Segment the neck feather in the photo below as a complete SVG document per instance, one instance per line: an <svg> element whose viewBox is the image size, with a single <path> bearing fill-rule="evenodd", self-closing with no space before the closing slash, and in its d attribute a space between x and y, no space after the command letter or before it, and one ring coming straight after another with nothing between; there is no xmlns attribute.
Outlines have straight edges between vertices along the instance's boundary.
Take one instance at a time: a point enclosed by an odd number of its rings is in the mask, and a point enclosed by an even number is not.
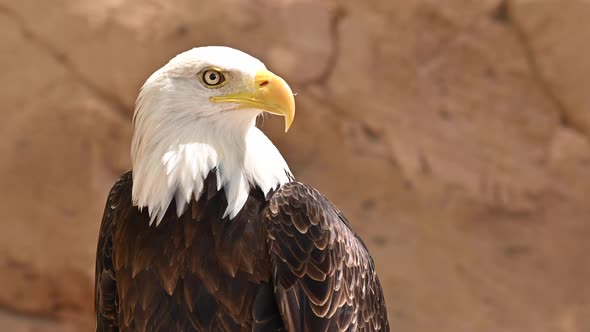
<svg viewBox="0 0 590 332"><path fill-rule="evenodd" d="M240 110L243 113L230 121L217 121L220 119L201 119L187 124L187 119L162 119L136 118L134 135L132 145L133 180L132 201L138 208L147 208L152 222L159 223L170 205L172 198L176 200L177 212L179 216L184 213L193 195L198 200L202 194L205 179L212 170L216 170L218 190L224 189L228 204L223 217L234 218L243 207L249 195L251 186L256 186L266 194L288 182L292 176L287 164L277 149L265 135L254 125L255 113L246 114L253 111Z"/></svg>

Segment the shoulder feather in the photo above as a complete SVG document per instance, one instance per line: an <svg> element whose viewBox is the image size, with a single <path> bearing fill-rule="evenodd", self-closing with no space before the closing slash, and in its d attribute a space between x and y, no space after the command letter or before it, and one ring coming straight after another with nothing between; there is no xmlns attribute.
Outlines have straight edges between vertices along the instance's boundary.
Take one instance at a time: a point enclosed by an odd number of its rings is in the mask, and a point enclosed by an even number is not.
<svg viewBox="0 0 590 332"><path fill-rule="evenodd" d="M265 217L269 235L269 246L276 297L286 325L290 331L389 331L389 327L383 293L376 274L373 261L367 249L340 211L316 189L298 182L291 182L278 189L271 197L265 213Z"/></svg>

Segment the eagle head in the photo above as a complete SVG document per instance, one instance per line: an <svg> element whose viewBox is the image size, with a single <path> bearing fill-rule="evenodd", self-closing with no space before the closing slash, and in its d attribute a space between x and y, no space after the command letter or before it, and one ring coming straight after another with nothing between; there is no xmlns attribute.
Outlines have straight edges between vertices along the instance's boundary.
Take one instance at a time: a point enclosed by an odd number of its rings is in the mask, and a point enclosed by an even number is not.
<svg viewBox="0 0 590 332"><path fill-rule="evenodd" d="M211 171L216 172L218 189L224 188L229 203L225 214L234 217L244 204L251 186L256 186L267 192L288 181L291 174L285 162L274 146L255 126L256 117L264 112L284 116L286 132L291 125L295 114L295 103L293 93L285 80L269 71L261 61L243 52L228 47L211 46L195 48L180 54L150 76L143 86L138 97L133 118L134 132L131 151L133 167L133 202L141 208L147 207L153 220L160 221L172 199L176 199L177 211L180 216L193 196L197 199L202 191L204 180Z"/></svg>
<svg viewBox="0 0 590 332"><path fill-rule="evenodd" d="M295 104L293 94L288 84L280 77L269 71L261 61L248 54L233 48L217 46L195 48L179 54L149 78L144 85L138 101L139 106L134 117L141 117L144 105L154 102L165 104L158 107L148 107L150 112L158 110L171 112L167 116L174 118L184 117L188 122L192 119L207 121L229 121L231 126L246 119L251 120L263 112L283 116L285 120L285 132L291 126L295 113Z"/></svg>

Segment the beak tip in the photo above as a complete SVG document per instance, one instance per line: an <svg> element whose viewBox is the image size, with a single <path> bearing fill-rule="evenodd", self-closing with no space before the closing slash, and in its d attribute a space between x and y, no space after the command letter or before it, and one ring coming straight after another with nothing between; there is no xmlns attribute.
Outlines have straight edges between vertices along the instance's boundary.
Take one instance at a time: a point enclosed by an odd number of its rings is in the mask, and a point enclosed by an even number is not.
<svg viewBox="0 0 590 332"><path fill-rule="evenodd" d="M286 134L289 130L293 122L293 118L288 118L290 117L285 116L285 132Z"/></svg>

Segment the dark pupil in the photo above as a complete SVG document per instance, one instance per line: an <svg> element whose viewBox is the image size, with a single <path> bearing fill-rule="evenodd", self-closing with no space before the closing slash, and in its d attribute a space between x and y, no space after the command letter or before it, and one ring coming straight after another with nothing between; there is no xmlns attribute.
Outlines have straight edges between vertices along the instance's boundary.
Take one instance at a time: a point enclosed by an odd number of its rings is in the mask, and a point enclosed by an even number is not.
<svg viewBox="0 0 590 332"><path fill-rule="evenodd" d="M209 76L209 78L211 81L215 81L217 77L215 73L211 73Z"/></svg>

